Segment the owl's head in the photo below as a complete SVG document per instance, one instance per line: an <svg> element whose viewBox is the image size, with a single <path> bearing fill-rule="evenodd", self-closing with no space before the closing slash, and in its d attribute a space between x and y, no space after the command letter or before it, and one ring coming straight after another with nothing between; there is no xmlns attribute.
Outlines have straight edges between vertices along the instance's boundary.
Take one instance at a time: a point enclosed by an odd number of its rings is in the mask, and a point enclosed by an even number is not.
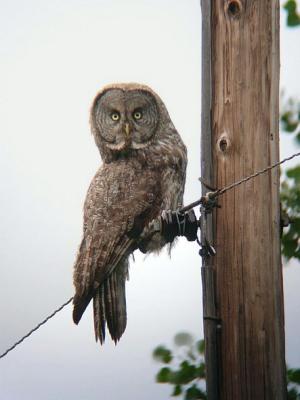
<svg viewBox="0 0 300 400"><path fill-rule="evenodd" d="M116 84L107 86L98 94L94 100L91 111L91 125L96 143L104 160L108 162L110 157L119 153L125 154L133 150L143 149L152 144L155 139L163 114L168 113L158 96L149 88L143 85L128 83L130 84Z"/></svg>

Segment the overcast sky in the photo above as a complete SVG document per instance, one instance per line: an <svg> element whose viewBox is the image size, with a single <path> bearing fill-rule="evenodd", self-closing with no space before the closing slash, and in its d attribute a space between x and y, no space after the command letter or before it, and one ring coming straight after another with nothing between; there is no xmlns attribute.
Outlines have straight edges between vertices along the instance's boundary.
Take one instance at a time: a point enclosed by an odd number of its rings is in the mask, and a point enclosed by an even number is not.
<svg viewBox="0 0 300 400"><path fill-rule="evenodd" d="M0 229L1 286L0 297L1 328L0 353L73 295L72 276L73 263L82 232L82 206L88 185L100 163L98 151L90 134L88 122L90 104L97 91L106 83L136 81L150 85L163 99L174 123L187 145L189 159L185 203L191 202L200 196L200 186L197 179L200 175L199 147L200 141L201 77L201 18L199 1L146 0L55 0L50 2L42 0L12 0L8 2L1 1L0 30L0 105L0 178L1 182ZM130 270L130 280L127 286L128 326L118 346L114 347L109 338L102 348L94 342L93 326L90 309L77 328L71 322L71 306L65 309L0 362L0 397L6 400L100 399L104 400L125 399L162 400L169 397L170 388L154 383L154 376L159 367L151 358L151 350L160 343L171 344L174 334L183 330L192 332L197 337L202 337L202 318L200 264L197 245L182 239L173 252L171 260L166 254L154 257L137 256ZM290 364L300 366L299 319L294 317L299 304L300 267L292 266L284 271L285 279L287 335L287 359ZM284 29L282 39L282 84L290 95L300 95L300 83L296 80L300 69L299 40L300 31ZM293 152L293 145L284 138L282 152L283 157Z"/></svg>

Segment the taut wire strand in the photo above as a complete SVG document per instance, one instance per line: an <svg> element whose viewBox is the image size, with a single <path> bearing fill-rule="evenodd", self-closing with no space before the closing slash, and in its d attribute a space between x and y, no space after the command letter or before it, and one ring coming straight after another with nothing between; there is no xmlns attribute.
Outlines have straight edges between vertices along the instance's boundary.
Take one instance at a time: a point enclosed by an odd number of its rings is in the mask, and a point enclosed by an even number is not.
<svg viewBox="0 0 300 400"><path fill-rule="evenodd" d="M43 325L48 322L48 320L55 316L55 314L59 312L73 300L73 297L71 297L68 301L63 304L58 308L50 315L41 322L34 328L28 332L28 333L15 343L3 353L0 355L0 359L4 357L11 351L21 343L27 338L34 332L40 328Z"/></svg>
<svg viewBox="0 0 300 400"><path fill-rule="evenodd" d="M226 192L260 175L265 173L298 156L300 156L300 152L298 152L280 161L275 163L244 178L220 189L218 189L214 191L208 192L206 196L204 196L192 203L180 209L181 212L184 212L199 205L204 203L209 199L213 199L218 197L222 195ZM204 183L203 184L206 186Z"/></svg>
<svg viewBox="0 0 300 400"><path fill-rule="evenodd" d="M226 192L260 175L265 173L298 156L300 156L300 151L286 158L252 174L242 179L224 187L220 189L213 191L209 192L198 200L184 207L179 210L180 212L184 212L189 210L201 204L205 204L209 199L213 199L224 194ZM51 314L30 331L13 345L0 355L0 359L6 356L9 352L13 350L34 332L40 328L41 326L45 324L73 300L73 296L63 304L58 308Z"/></svg>
<svg viewBox="0 0 300 400"><path fill-rule="evenodd" d="M298 152L286 158L267 167L254 173L253 174L234 183L224 187L224 188L215 191L217 197L223 194L229 190L258 176L267 172L272 169L279 166L284 163L298 156L300 156L300 152Z"/></svg>

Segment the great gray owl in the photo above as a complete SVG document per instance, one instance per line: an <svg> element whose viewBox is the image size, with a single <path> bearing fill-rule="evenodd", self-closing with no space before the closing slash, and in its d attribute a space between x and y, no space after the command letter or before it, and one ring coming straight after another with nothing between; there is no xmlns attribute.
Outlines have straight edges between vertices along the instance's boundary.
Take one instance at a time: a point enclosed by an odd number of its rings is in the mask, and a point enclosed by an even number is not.
<svg viewBox="0 0 300 400"><path fill-rule="evenodd" d="M105 338L105 327L107 323L110 334L115 343L120 339L126 327L127 317L126 313L125 282L128 277L129 255L138 248L144 252L157 251L165 245L164 239L157 233L141 244L138 239L151 221L161 215L163 210L176 210L182 206L187 159L185 146L176 130L162 101L149 87L139 84L129 83L108 85L98 93L92 104L90 119L92 132L103 162L92 181L88 190L84 206L84 231L74 268L74 283L76 290L74 298L73 320L77 325L89 303L93 299L95 338L102 344Z"/></svg>

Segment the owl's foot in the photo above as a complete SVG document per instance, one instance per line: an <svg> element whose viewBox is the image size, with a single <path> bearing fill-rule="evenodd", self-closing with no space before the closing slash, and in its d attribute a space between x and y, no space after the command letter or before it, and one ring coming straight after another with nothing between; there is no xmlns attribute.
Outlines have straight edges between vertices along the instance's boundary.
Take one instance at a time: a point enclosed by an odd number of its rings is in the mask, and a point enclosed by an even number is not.
<svg viewBox="0 0 300 400"><path fill-rule="evenodd" d="M184 236L189 241L193 241L197 240L197 234L199 226L199 223L192 209L184 213L177 211L163 211L160 217L154 220L145 228L140 236L137 247L144 253L155 250L158 250L167 243L172 243L177 236Z"/></svg>

